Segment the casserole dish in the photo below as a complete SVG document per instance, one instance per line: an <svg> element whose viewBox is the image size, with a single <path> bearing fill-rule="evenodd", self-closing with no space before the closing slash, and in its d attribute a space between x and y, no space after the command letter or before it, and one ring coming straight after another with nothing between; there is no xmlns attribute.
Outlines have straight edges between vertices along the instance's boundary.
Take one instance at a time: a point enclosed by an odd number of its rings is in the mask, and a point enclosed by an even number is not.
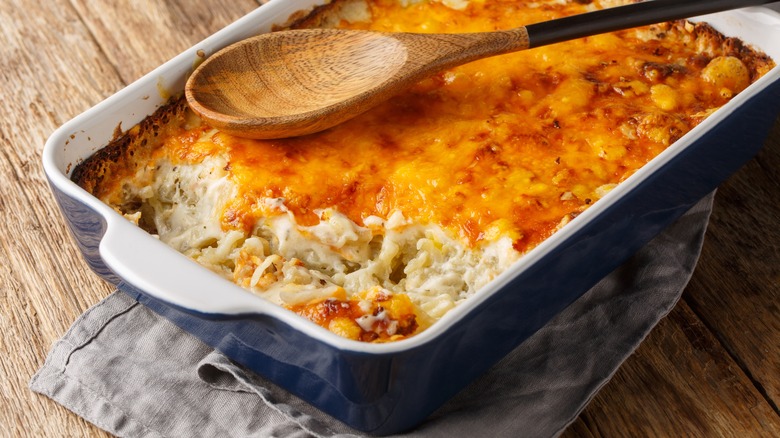
<svg viewBox="0 0 780 438"><path fill-rule="evenodd" d="M132 126L163 102L153 98L161 77L165 88L178 90L199 50L210 54L218 47L257 31L257 22L267 26L284 21L293 11L310 5L273 2L202 43L58 130L46 145L44 161L54 192L90 265L105 278L237 361L263 374L351 426L376 433L388 433L412 426L552 317L685 210L757 151L764 133L777 114L777 68L656 159L551 238L537 247L467 303L444 316L439 324L413 338L391 345L360 345L336 337L225 282L144 233L68 181L71 167L108 142L116 124ZM765 9L724 16L724 23L736 20L745 35L723 28L777 57L767 45L776 39L776 32L765 41L752 38L748 30L776 18ZM771 34L772 25L759 33ZM748 130L738 129L749 121Z"/></svg>

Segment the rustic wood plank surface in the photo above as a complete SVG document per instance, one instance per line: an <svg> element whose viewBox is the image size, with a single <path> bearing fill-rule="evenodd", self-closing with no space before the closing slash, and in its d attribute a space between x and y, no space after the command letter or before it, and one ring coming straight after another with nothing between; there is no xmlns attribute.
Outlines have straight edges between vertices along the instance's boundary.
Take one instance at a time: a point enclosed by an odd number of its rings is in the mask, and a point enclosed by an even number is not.
<svg viewBox="0 0 780 438"><path fill-rule="evenodd" d="M44 360L47 352L78 315L107 295L112 289L91 273L81 259L50 193L40 165L40 152L45 139L54 129L176 54L258 6L255 0L199 0L153 1L82 0L38 2L8 0L0 3L0 97L0 244L3 262L0 271L0 436L104 436L108 435L50 400L26 389L30 378ZM780 202L780 122L762 153L732 178L719 191L700 264L679 306L658 326L567 431L565 436L780 436L780 281Z"/></svg>

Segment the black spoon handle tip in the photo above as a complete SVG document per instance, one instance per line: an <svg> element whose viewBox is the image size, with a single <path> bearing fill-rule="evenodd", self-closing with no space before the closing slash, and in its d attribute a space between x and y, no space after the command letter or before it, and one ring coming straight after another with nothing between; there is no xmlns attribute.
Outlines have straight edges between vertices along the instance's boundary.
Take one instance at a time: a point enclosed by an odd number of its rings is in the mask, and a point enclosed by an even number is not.
<svg viewBox="0 0 780 438"><path fill-rule="evenodd" d="M578 38L614 31L723 11L777 2L779 0L648 0L638 3L634 3L529 25L525 26L529 39L529 48L537 47Z"/></svg>

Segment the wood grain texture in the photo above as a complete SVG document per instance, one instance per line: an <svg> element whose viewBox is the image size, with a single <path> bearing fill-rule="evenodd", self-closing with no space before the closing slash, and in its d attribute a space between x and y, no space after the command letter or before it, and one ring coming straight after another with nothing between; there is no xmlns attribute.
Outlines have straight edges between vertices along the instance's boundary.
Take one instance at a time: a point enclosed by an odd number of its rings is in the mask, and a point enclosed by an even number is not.
<svg viewBox="0 0 780 438"><path fill-rule="evenodd" d="M0 419L0 434L4 436L44 435L56 432L76 436L91 428L86 422L27 389L27 382L44 359L52 343L64 333L73 317L109 293L109 288L88 272L68 234L50 194L40 167L40 150L48 134L67 119L115 91L122 83L95 55L99 49L73 9L64 1L47 2L30 9L28 2L12 1L0 4L0 58L6 63L0 72L3 100L0 121L0 222L2 241L3 265L0 271L0 378L2 384Z"/></svg>
<svg viewBox="0 0 780 438"><path fill-rule="evenodd" d="M47 136L58 126L196 42L257 6L252 0L135 1L99 0L53 0L46 2L0 1L0 95L4 104L0 108L0 266L0 437L33 436L106 437L105 433L45 397L32 393L27 387L30 377L40 366L53 342L60 338L78 315L107 295L112 289L91 273L81 259L52 198L40 165L40 151ZM780 254L777 221L780 216L780 128L778 124L766 149L720 189L700 264L679 306L657 327L569 429L564 436L778 436L780 380L778 308Z"/></svg>
<svg viewBox="0 0 780 438"><path fill-rule="evenodd" d="M84 24L100 47L108 62L118 73L125 84L130 83L186 49L256 8L268 0L232 0L228 2L215 0L173 0L169 1L155 0L134 1L98 0L72 0L74 7L83 19Z"/></svg>
<svg viewBox="0 0 780 438"><path fill-rule="evenodd" d="M286 32L274 32L246 39L206 59L193 73L185 88L185 94L190 107L213 127L237 136L256 139L269 139L300 136L315 133L340 124L365 112L434 73L478 59L528 48L528 36L525 27L510 30L457 34L383 33L339 29L296 29Z"/></svg>
<svg viewBox="0 0 780 438"><path fill-rule="evenodd" d="M0 72L0 86L3 102L0 119L0 242L3 260L0 278L0 436L107 436L103 432L46 398L33 393L27 387L30 378L43 362L53 342L62 336L75 318L110 293L111 288L91 272L83 262L52 198L40 165L40 151L48 135L62 123L107 97L152 68L259 5L255 1L232 2L206 1L169 3L161 1L70 3L66 1L31 2L13 0L0 3L0 57L4 64Z"/></svg>
<svg viewBox="0 0 780 438"><path fill-rule="evenodd" d="M621 367L605 389L601 391L564 435L568 437L583 436L611 437L616 436L780 436L780 417L752 384L750 379L685 302L681 302L666 319L660 323L625 365Z"/></svg>
<svg viewBox="0 0 780 438"><path fill-rule="evenodd" d="M780 220L780 118L763 150L734 177L721 186L709 226L709 237L705 242L702 260L684 298L704 322L718 337L724 347L748 373L759 390L764 394L777 412L780 405L780 228L777 224Z"/></svg>

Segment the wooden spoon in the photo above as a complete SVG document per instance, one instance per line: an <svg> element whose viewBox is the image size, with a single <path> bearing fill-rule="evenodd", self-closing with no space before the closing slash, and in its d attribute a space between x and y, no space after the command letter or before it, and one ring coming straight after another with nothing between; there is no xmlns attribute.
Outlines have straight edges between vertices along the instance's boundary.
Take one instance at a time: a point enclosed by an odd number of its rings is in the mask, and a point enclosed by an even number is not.
<svg viewBox="0 0 780 438"><path fill-rule="evenodd" d="M651 0L577 15L503 31L463 34L381 33L377 32L327 29L292 30L269 33L243 40L212 55L197 68L186 83L185 94L191 108L211 125L225 132L241 137L263 139L299 136L324 130L362 113L424 78L442 70L482 58L536 47L595 34L731 9L770 3L778 0Z"/></svg>

